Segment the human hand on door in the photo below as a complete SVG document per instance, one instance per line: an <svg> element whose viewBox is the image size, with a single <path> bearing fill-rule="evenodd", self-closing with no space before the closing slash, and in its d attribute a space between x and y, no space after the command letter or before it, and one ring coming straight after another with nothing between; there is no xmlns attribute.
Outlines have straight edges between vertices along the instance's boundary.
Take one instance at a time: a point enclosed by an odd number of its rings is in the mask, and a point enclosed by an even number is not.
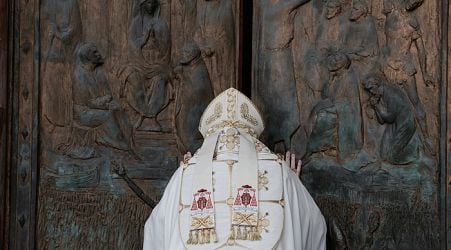
<svg viewBox="0 0 451 250"><path fill-rule="evenodd" d="M180 165L183 165L188 163L188 162L192 157L192 156L191 152L187 152L184 156L183 159L184 160L180 162Z"/></svg>
<svg viewBox="0 0 451 250"><path fill-rule="evenodd" d="M302 161L300 160L297 161L297 165L296 162L296 158L295 154L290 152L291 151L287 151L284 157L282 156L292 171L298 176L300 175L302 168Z"/></svg>

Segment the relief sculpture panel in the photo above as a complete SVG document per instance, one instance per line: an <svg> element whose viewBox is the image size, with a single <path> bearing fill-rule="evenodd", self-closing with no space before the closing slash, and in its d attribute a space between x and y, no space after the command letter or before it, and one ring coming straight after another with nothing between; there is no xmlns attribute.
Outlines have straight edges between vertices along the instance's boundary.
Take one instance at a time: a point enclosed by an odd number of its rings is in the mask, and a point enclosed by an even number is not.
<svg viewBox="0 0 451 250"><path fill-rule="evenodd" d="M144 223L152 208L160 197L168 179L179 164L180 157L188 150L192 152L200 146L202 137L198 131L198 122L203 111L216 94L235 85L237 40L235 28L238 13L235 1L217 0L213 1L203 0L186 1L170 0L93 1L83 0L42 0L40 7L41 60L40 69L40 146L37 242L39 249L56 249L62 247L70 249L102 248L109 249L141 249Z"/></svg>
<svg viewBox="0 0 451 250"><path fill-rule="evenodd" d="M329 229L329 249L438 249L440 245L439 230L439 141L440 119L440 84L441 67L439 59L441 51L440 12L440 0L313 0L307 1L288 0L284 1L254 1L253 82L253 97L264 112L268 131L264 140L278 153L289 149L300 155L303 161L302 179L326 217Z"/></svg>

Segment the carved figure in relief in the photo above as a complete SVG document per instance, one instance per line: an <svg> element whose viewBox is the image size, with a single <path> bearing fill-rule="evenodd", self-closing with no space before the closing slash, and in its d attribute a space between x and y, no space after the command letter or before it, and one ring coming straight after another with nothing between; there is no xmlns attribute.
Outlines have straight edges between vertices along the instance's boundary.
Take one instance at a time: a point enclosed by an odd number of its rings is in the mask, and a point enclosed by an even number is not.
<svg viewBox="0 0 451 250"><path fill-rule="evenodd" d="M368 75L361 72L362 70L367 71L373 70L375 67L376 61L379 54L379 46L376 25L374 17L370 15L367 3L363 0L354 0L352 8L349 17L350 23L345 27L347 28L344 37L344 45L347 49L347 53L353 62L353 66L359 66L358 69L359 75Z"/></svg>
<svg viewBox="0 0 451 250"><path fill-rule="evenodd" d="M416 48L420 67L419 69L422 75L424 82L427 86L432 86L433 82L432 77L428 74L426 53L421 33L420 25L412 11L422 5L423 0L408 0L404 1L384 0L384 13L386 17L385 25L386 45L383 51L385 59L384 72L391 82L401 85L409 98L415 109L416 117L417 122L425 138L429 136L426 117L423 105L418 95L418 88L415 76L418 72L412 51L413 44Z"/></svg>
<svg viewBox="0 0 451 250"><path fill-rule="evenodd" d="M94 44L87 43L80 46L77 52L77 60L74 74L73 91L73 100L74 104L73 111L74 115L72 124L73 130L68 144L65 151L71 156L79 158L88 158L93 151L89 148L95 142L110 147L122 150L130 150L132 131L127 118L122 110L120 103L113 97L111 90L108 84L105 72L101 66L104 62L104 59Z"/></svg>
<svg viewBox="0 0 451 250"><path fill-rule="evenodd" d="M363 83L365 89L370 95L369 104L374 110L376 118L380 124L387 124L381 141L380 148L380 156L385 160L393 164L407 164L419 158L419 140L416 134L416 125L413 111L406 95L398 88L385 82L382 78L375 75L369 75Z"/></svg>
<svg viewBox="0 0 451 250"><path fill-rule="evenodd" d="M170 54L170 32L166 22L160 18L160 2L157 0L135 0L133 3L132 14L132 18L129 30L129 44L131 51L128 65L119 73L122 82L121 95L126 97L127 101L131 108L130 116L136 129L146 131L161 131L161 127L156 116L170 103L170 86L171 70L169 66Z"/></svg>
<svg viewBox="0 0 451 250"><path fill-rule="evenodd" d="M194 38L203 52L205 62L212 82L215 96L232 86L235 82L235 29L234 1L226 0L199 0L197 3L197 28Z"/></svg>
<svg viewBox="0 0 451 250"><path fill-rule="evenodd" d="M363 144L362 131L362 122L360 98L358 82L354 72L350 68L351 60L347 55L341 52L333 52L327 58L327 66L329 70L329 82L323 92L324 99L316 105L312 113L317 118L313 120L313 129L309 139L308 150L307 156L316 152L330 151L325 153L332 156L338 156L339 160L347 160L356 157L362 148Z"/></svg>
<svg viewBox="0 0 451 250"><path fill-rule="evenodd" d="M369 7L365 0L354 0L348 17L349 21L347 22L346 29L344 32L344 47L348 56L352 59L351 69L355 72L358 82L362 82L369 73L380 69L379 59L380 49L378 39L378 35L375 18L369 14ZM379 125L376 123L372 123L369 121L367 116L362 116L364 131L364 141L370 148L375 147L378 142L374 136L371 136L369 131L373 130ZM364 102L366 96L362 87L360 89L360 94L361 102Z"/></svg>
<svg viewBox="0 0 451 250"><path fill-rule="evenodd" d="M342 47L344 30L346 30L347 23L344 15L342 14L343 10L343 4L341 0L327 0L323 9L322 17L318 26L316 36L316 44L317 48L327 48L333 45L337 47Z"/></svg>
<svg viewBox="0 0 451 250"><path fill-rule="evenodd" d="M158 63L163 64L168 64L170 59L170 33L167 22L160 17L160 0L133 0L131 23L129 30L129 44L132 53L136 58L133 59L143 60L145 63L152 64Z"/></svg>
<svg viewBox="0 0 451 250"><path fill-rule="evenodd" d="M178 135L187 151L194 151L200 147L202 143L202 136L198 131L199 121L203 112L210 102L214 97L214 94L208 71L201 55L201 52L198 46L194 43L187 43L183 48L180 64L175 70L180 80L180 85L177 92L176 101L176 127Z"/></svg>
<svg viewBox="0 0 451 250"><path fill-rule="evenodd" d="M48 41L47 51L44 59L54 61L65 61L71 58L75 50L76 46L81 39L82 29L82 24L80 16L80 11L78 3L78 0L46 0L45 3L46 16L49 20Z"/></svg>
<svg viewBox="0 0 451 250"><path fill-rule="evenodd" d="M260 2L261 14L261 34L259 59L261 67L260 71L256 96L259 107L263 112L267 128L263 136L264 140L273 148L276 144L280 144L281 150L276 151L284 151L291 146L291 136L299 129L300 123L300 119L296 88L293 60L293 54L291 44L293 39L294 31L293 19L298 8L309 0L303 0L275 1L265 0Z"/></svg>
<svg viewBox="0 0 451 250"><path fill-rule="evenodd" d="M42 17L45 21L42 23L47 24L43 29L43 46L42 65L43 89L44 97L42 103L44 117L54 126L69 126L71 119L72 110L71 97L71 74L66 72L71 72L72 68L72 59L75 48L82 38L82 25L79 7L77 0L45 0L42 7L43 11Z"/></svg>
<svg viewBox="0 0 451 250"><path fill-rule="evenodd" d="M180 32L183 32L183 41L190 41L194 39L194 36L197 29L196 27L197 21L197 0L179 0L179 4L181 5L182 13L181 12L183 26L183 30Z"/></svg>

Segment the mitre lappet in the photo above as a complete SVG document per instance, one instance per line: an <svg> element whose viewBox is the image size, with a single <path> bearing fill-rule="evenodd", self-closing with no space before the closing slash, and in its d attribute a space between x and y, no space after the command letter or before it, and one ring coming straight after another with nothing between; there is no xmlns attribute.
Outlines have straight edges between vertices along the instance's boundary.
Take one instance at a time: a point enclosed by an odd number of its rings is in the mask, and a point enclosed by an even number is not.
<svg viewBox="0 0 451 250"><path fill-rule="evenodd" d="M144 249L309 249L325 249L325 228L324 219L315 203L296 175L282 159L268 149L258 138L264 128L262 117L252 102L243 94L234 88L230 88L219 95L209 104L200 120L199 129L204 138L203 144L189 161L183 163L171 179L160 202L146 223L144 235Z"/></svg>

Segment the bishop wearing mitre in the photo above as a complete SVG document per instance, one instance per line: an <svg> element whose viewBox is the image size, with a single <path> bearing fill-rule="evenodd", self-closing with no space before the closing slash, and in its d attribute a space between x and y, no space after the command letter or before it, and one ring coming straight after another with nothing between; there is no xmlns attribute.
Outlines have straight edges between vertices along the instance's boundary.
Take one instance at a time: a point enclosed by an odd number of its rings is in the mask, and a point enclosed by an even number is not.
<svg viewBox="0 0 451 250"><path fill-rule="evenodd" d="M172 177L159 204L155 207L145 225L144 236L144 250L213 249L248 249L313 250L326 249L326 226L321 212L295 172L291 170L287 163L269 150L258 138L264 127L261 115L253 104L246 96L235 89L230 88L219 95L209 104L201 118L199 129L204 138L201 148L186 162L181 165Z"/></svg>

